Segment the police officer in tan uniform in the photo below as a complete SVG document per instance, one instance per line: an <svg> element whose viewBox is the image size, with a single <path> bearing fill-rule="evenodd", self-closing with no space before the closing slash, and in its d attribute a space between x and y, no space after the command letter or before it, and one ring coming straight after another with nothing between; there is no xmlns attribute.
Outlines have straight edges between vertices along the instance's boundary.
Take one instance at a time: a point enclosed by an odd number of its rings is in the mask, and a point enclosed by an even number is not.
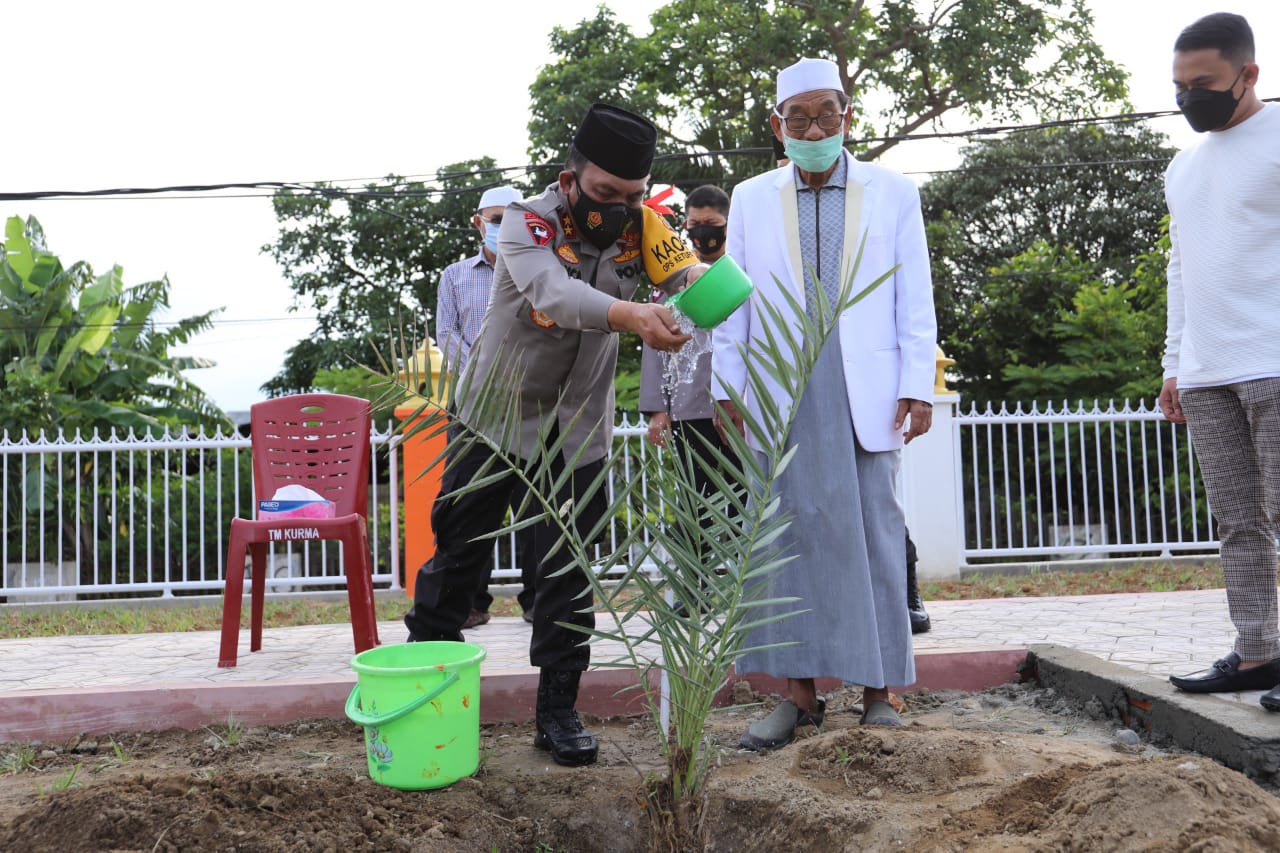
<svg viewBox="0 0 1280 853"><path fill-rule="evenodd" d="M630 301L645 270L641 255L642 206L655 149L656 129L644 118L607 104L592 105L574 138L559 179L542 194L508 206L503 217L491 301L461 383L476 383L459 407L459 415L514 457L532 463L543 453L542 429L549 444L563 434L567 440L553 465L574 461L571 487L552 501L560 507L599 475L612 440L617 331L632 330L656 350L675 350L688 340L665 306ZM580 676L590 662L584 634L555 623L594 627L594 614L579 612L589 600L589 584L581 569L559 573L572 559L565 547L538 566L530 662L541 669L537 701L535 746L549 750L557 763L572 766L596 761L596 738L583 728L575 709ZM483 536L501 528L517 480L514 473L454 499L438 499L431 514L438 545L435 556L418 570L414 606L405 616L411 641L462 640L460 629L492 543ZM446 470L441 495L503 468L484 469L493 454L477 443ZM483 419L493 410L477 387L515 388L520 429L508 430ZM575 526L584 537L603 514L605 497L599 492L587 506L576 506ZM692 282L706 267L691 264L655 283L671 292ZM559 537L555 526L540 522L534 533L548 546ZM658 261L678 266L664 254Z"/></svg>

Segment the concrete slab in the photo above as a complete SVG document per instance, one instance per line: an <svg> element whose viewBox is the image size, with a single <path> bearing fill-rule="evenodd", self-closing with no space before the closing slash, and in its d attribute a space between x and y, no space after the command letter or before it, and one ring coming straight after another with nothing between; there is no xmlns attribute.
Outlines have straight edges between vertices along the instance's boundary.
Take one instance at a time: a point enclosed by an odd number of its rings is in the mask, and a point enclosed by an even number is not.
<svg viewBox="0 0 1280 853"><path fill-rule="evenodd" d="M1266 711L1255 700L1262 692L1230 695L1190 694L1177 690L1167 680L1113 663L1075 649L1052 645L1031 645L1023 674L1044 686L1052 688L1082 704L1096 698L1108 712L1121 718L1128 726L1145 733L1156 742L1171 742L1179 747L1202 754L1254 778L1270 782L1280 782L1280 715Z"/></svg>

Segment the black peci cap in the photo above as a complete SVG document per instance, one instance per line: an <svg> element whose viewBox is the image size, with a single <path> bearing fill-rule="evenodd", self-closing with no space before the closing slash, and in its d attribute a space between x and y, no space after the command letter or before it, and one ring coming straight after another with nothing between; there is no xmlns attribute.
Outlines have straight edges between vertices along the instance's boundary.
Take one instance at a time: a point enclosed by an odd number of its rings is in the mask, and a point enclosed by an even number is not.
<svg viewBox="0 0 1280 853"><path fill-rule="evenodd" d="M628 180L643 179L649 175L655 153L657 130L647 119L626 110L603 103L595 103L587 112L573 140L574 147L587 159L603 170L619 178Z"/></svg>

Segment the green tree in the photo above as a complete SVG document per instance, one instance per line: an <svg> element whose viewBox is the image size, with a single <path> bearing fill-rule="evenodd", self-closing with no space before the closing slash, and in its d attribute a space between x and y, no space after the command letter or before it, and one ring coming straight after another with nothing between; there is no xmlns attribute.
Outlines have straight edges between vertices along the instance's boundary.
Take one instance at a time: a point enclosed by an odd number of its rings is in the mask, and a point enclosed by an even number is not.
<svg viewBox="0 0 1280 853"><path fill-rule="evenodd" d="M229 420L183 371L213 365L207 359L172 356L169 350L211 327L215 310L163 325L154 316L170 304L168 278L125 286L121 266L97 277L85 261L66 266L49 250L37 219L12 217L5 223L4 257L0 264L0 426L12 440L22 434L107 434L114 429L146 433L170 427L232 428ZM53 554L75 547L83 554L96 553L95 545L111 541L104 531L118 529L121 541L133 536L129 520L88 512L95 493L116 488L116 482L132 482L130 453L90 454L75 466L64 466L53 456L27 465L8 467L0 487L6 491L4 529L13 553L20 551L24 530L39 529L46 540L29 544ZM59 506L60 495L80 496L81 506ZM28 524L29 520L57 512L57 522ZM81 581L93 580L91 563L85 561Z"/></svg>
<svg viewBox="0 0 1280 853"><path fill-rule="evenodd" d="M1155 249L1141 257L1131 279L1110 284L1092 279L1080 284L1069 306L1059 311L1057 320L1049 328L1056 360L1009 364L1002 371L1013 399L1067 402L1116 400L1151 401L1157 396L1162 380L1161 359L1164 345L1166 293L1164 275L1169 247L1166 217L1163 235Z"/></svg>
<svg viewBox="0 0 1280 853"><path fill-rule="evenodd" d="M1165 208L1160 174L1173 152L1163 135L1138 126L1055 128L969 145L960 168L934 178L922 187L922 202L928 227L940 340L945 351L957 360L958 390L974 401L1009 400L1015 393L1004 370L1009 364L1058 365L1068 362L1053 327L1087 279L1114 286L1132 279L1140 262L1157 250ZM1123 298L1137 311L1151 311L1156 298L1148 283ZM1101 396L1107 399L1120 393L1118 387Z"/></svg>
<svg viewBox="0 0 1280 853"><path fill-rule="evenodd" d="M172 356L168 350L211 328L214 310L161 326L153 315L169 305L169 279L125 286L119 265L97 277L85 261L66 266L47 247L43 230L35 218L10 217L5 226L5 256L0 265L0 426L12 436L24 429L31 434L59 429L66 433L116 427L146 430L164 426L229 427L228 419L183 371L213 365L205 358Z"/></svg>
<svg viewBox="0 0 1280 853"><path fill-rule="evenodd" d="M1087 408L1095 403L1152 407L1162 379L1161 359L1165 337L1166 270L1170 244L1166 216L1154 249L1139 256L1132 272L1124 281L1101 281L1071 249L1057 249L1041 242L996 271L983 287L1003 286L1008 290L981 304L971 329L982 347L1003 336L1012 356L1000 370L1010 396L1026 411L1034 402L1040 411ZM1175 442L1158 438L1170 425L1159 422L1107 424L1043 422L1009 425L1004 450L981 447L963 459L964 479L975 483L975 492L995 495L996 506L1012 520L1007 541L1016 542L1024 535L1034 542L1050 542L1047 525L1066 525L1087 517L1090 508L1114 507L1117 528L1146 523L1179 503L1179 497L1198 487L1195 469L1177 461L1184 450ZM1184 503L1179 517L1166 519L1173 538L1192 537L1209 524L1206 506ZM1112 482L1093 478L1096 458L1109 458L1120 482L1150 483L1151 471L1164 471L1161 483L1116 492ZM966 527L971 533L983 524L981 507L969 506ZM1036 486L1026 491L1006 486L1024 481ZM1030 306L1019 305L1019 294L1031 302ZM1024 530L1021 525L1029 520L1036 523ZM990 330L1002 323L1006 332ZM1058 280L1060 288L1044 284Z"/></svg>
<svg viewBox="0 0 1280 853"><path fill-rule="evenodd" d="M387 351L393 330L404 324L423 330L422 320L434 314L438 279L445 266L478 251L478 236L469 223L483 189L508 182L494 168L494 160L487 157L449 165L430 183L404 181L390 175L385 182L354 193L323 186L312 192L292 191L278 193L273 202L280 229L276 242L262 248L280 264L295 296L295 307L314 306L318 320L317 332L290 348L281 371L262 388L274 395L314 390L318 372L374 363L376 353Z"/></svg>
<svg viewBox="0 0 1280 853"><path fill-rule="evenodd" d="M712 177L754 175L773 163L769 153L731 160L713 152L769 146L767 119L773 107L776 72L803 56L827 57L838 64L855 109L854 136L868 139L861 156L871 160L899 143L899 137L954 114L982 120L1075 117L1084 103L1094 107L1125 102L1127 74L1106 58L1091 34L1092 18L1084 0L972 0L921 4L915 0L889 0L871 5L861 0L742 0L730 3L709 0L673 0L651 14L652 32L637 37L605 7L572 29L555 28L549 41L555 59L541 70L531 88L530 154L534 162L559 163L585 108L600 99L627 106L653 119L660 129L660 153L703 152L694 162L658 160L653 177L689 188Z"/></svg>

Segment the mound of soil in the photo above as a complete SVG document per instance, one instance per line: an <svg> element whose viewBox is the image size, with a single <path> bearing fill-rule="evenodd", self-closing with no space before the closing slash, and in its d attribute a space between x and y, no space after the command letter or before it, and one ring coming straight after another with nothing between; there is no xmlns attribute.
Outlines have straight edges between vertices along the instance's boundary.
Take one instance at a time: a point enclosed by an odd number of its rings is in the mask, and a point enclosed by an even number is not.
<svg viewBox="0 0 1280 853"><path fill-rule="evenodd" d="M850 850L1060 851L1065 850L1280 850L1280 802L1243 776L1198 756L1170 753L1139 743L1110 722L1091 719L1046 690L1012 684L981 694L941 693L910 694L904 729L858 727L857 690L830 696L826 726L783 749L760 755L737 750L737 736L762 708L733 710L715 715L708 728L719 745L692 848L715 851ZM435 792L405 792L381 786L369 779L361 730L346 721L318 720L230 733L225 724L194 732L175 730L35 746L35 767L0 777L0 850L11 851L579 851L646 851L664 838L645 806L646 778L662 768L655 733L647 720L591 721L601 740L601 762L589 768L561 769L531 747L532 726L496 725L484 729L482 768L476 776ZM0 746L0 758L17 751Z"/></svg>

